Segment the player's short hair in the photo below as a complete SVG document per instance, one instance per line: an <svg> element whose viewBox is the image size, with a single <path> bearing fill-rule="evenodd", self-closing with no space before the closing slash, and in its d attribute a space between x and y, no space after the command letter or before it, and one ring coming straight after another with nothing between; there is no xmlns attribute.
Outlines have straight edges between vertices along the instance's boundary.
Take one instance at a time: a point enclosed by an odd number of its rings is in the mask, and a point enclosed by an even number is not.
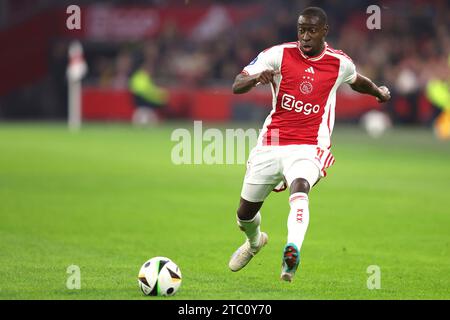
<svg viewBox="0 0 450 320"><path fill-rule="evenodd" d="M327 15L324 10L318 7L306 7L300 14L300 16L314 16L319 18L319 22L324 25L328 24L327 23Z"/></svg>

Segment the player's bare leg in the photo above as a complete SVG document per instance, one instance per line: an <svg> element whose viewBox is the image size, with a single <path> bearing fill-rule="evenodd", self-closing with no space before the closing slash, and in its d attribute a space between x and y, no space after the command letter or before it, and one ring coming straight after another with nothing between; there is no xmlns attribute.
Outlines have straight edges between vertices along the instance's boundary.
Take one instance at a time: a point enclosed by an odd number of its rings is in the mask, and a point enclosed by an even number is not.
<svg viewBox="0 0 450 320"><path fill-rule="evenodd" d="M254 257L268 241L268 237L266 233L260 231L261 216L259 212L263 202L251 202L241 198L239 207L237 211L237 221L240 228L246 235L247 238L244 244L236 250L230 259L229 264L230 269L235 272L240 270L247 265L250 260Z"/></svg>
<svg viewBox="0 0 450 320"><path fill-rule="evenodd" d="M300 249L305 236L309 221L309 216L308 195L310 188L309 182L306 179L298 178L291 183L290 190L290 194L289 202L291 207L288 219L288 240L283 252L281 279L287 281L291 282L294 276L300 262Z"/></svg>

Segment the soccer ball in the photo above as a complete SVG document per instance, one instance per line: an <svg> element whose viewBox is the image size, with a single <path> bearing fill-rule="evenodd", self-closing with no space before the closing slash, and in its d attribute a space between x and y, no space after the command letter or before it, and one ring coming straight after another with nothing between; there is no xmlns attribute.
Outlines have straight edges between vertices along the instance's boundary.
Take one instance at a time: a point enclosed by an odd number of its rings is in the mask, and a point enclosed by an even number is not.
<svg viewBox="0 0 450 320"><path fill-rule="evenodd" d="M361 123L366 132L373 138L378 138L382 136L392 125L390 118L384 113L380 111L375 110L371 110L363 115L361 118Z"/></svg>
<svg viewBox="0 0 450 320"><path fill-rule="evenodd" d="M138 277L138 283L141 290L145 295L156 296L172 296L177 292L181 284L182 276L179 267L170 259L166 257L154 257L142 264Z"/></svg>

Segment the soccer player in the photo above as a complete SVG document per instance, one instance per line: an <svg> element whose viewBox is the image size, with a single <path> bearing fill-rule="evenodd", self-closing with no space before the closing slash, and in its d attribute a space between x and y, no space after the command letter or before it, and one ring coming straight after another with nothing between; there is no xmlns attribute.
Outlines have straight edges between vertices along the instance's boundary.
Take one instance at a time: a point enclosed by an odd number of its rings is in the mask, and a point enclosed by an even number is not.
<svg viewBox="0 0 450 320"><path fill-rule="evenodd" d="M232 89L235 94L246 93L256 86L270 84L273 97L273 108L265 121L257 143L250 153L242 189L240 202L237 212L237 223L246 236L246 242L234 252L229 262L229 268L233 271L240 271L268 241L267 234L260 231L261 215L259 211L264 201L271 191L283 184L290 189L290 211L287 222L288 231L287 242L283 250L281 280L292 281L300 261L300 251L309 222L308 192L326 174L325 170L335 162L331 150L331 136L334 124L336 91L340 84L348 83L354 91L374 96L380 103L390 100L390 93L387 87L375 85L371 80L358 73L351 59L341 51L331 48L325 41L329 29L326 13L319 7L308 7L298 17L298 41L274 46L263 51L236 77Z"/></svg>

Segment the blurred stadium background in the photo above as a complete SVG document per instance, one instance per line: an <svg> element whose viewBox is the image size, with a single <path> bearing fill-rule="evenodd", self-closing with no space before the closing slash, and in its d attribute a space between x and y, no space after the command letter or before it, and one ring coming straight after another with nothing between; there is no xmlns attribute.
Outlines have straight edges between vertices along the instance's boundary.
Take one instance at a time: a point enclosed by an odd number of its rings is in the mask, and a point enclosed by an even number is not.
<svg viewBox="0 0 450 320"><path fill-rule="evenodd" d="M0 5L1 10L0 37L3 47L0 54L0 69L3 75L0 87L0 119L64 119L67 114L67 85L66 74L68 45L72 39L79 39L83 44L89 71L83 82L83 119L88 120L106 120L131 121L136 100L130 93L130 77L142 67L149 73L154 84L168 90L168 96L160 97L156 91L147 98L157 100L167 106L160 111L165 119L197 119L217 121L244 120L262 120L270 108L270 91L262 88L245 96L232 96L230 88L236 74L261 51L275 44L295 40L297 13L307 5L319 5L328 12L331 31L327 41L334 47L344 50L355 62L359 71L378 83L387 85L393 94L392 102L379 106L374 99L353 93L347 88L341 88L338 99L337 121L355 121L368 109L381 108L387 112L395 123L429 126L442 109L427 95L427 84L435 78L448 80L450 43L448 23L450 11L448 0L423 1L319 1L206 1L202 0L78 1L82 14L82 30L67 30L65 22L68 16L65 10L71 1L25 0L1 0ZM366 28L367 6L377 3L381 9L381 30L370 30Z"/></svg>
<svg viewBox="0 0 450 320"><path fill-rule="evenodd" d="M135 281L140 265L152 256L165 255L179 264L184 277L179 299L450 299L449 205L450 149L448 142L437 139L432 128L448 105L450 37L449 33L450 5L447 0L251 1L221 1L191 0L75 1L81 8L81 30L67 30L67 8L73 1L29 0L0 0L0 299L131 299L142 298ZM270 109L270 91L262 86L245 95L231 95L231 85L237 73L263 49L278 43L296 40L296 20L300 11L308 5L322 6L328 14L330 29L328 43L351 56L361 73L390 88L393 100L385 104L342 87L338 95L333 151L338 161L311 194L311 221L304 247L302 269L298 280L289 287L278 280L280 256L286 235L285 218L289 210L285 193L273 194L264 207L264 226L272 242L247 270L233 275L227 269L228 258L243 239L235 224L235 214L245 165L174 165L169 158L174 144L170 139L174 128L192 128L193 119L221 129L237 127L259 128ZM67 131L68 101L68 48L75 39L82 44L88 71L82 82L82 129L77 135ZM380 110L389 116L395 127L377 140L371 138L355 124L369 110ZM162 123L141 129L130 125L140 104L162 105L156 111ZM82 290L66 290L66 268L72 264L80 265ZM366 267L375 264L382 268L382 290L368 290ZM367 6L375 4L381 7L381 30L367 30ZM442 133L450 126L450 120L445 120Z"/></svg>

